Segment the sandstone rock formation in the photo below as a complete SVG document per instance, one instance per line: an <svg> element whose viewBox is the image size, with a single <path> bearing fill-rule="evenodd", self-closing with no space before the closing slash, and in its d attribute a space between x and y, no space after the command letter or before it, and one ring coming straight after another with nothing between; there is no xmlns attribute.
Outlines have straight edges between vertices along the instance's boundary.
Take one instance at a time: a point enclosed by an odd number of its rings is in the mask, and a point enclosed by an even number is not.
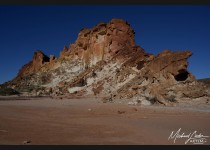
<svg viewBox="0 0 210 150"><path fill-rule="evenodd" d="M90 29L83 29L79 32L78 37L74 44L71 44L69 48L65 46L63 50L60 54L60 58L66 58L70 57L72 59L80 59L83 61L84 65L86 68L94 66L97 62L102 61L108 61L112 59L114 57L118 57L119 53L123 53L120 55L123 62L130 53L136 53L136 55L141 52L142 48L136 46L134 40L134 31L126 21L118 19L113 19L108 23L101 23L95 26L92 30Z"/></svg>
<svg viewBox="0 0 210 150"><path fill-rule="evenodd" d="M50 61L50 58L43 53L43 52L39 50L35 52L34 51L34 55L32 61L31 61L22 67L22 68L18 74L17 78L18 77L20 77L28 75L36 72L40 70L39 69L43 66L42 65L45 63Z"/></svg>
<svg viewBox="0 0 210 150"><path fill-rule="evenodd" d="M192 54L189 50L175 52L170 50L165 50L156 56L148 53L142 48L136 44L134 39L135 33L131 27L126 21L119 19L113 19L108 23L100 23L91 29L82 29L79 33L75 43L70 44L69 48L65 46L61 52L59 58L55 58L52 54L50 58L40 51L35 52L32 61L22 67L16 78L4 84L4 86L11 87L18 90L24 89L31 89L29 92L35 95L48 95L79 96L97 96L103 98L103 102L110 101L114 102L119 101L129 100L129 104L143 104L147 105L157 103L168 105L185 100L188 98L195 99L201 97L208 97L210 90L196 81L194 76L187 70L188 63L187 60Z"/></svg>

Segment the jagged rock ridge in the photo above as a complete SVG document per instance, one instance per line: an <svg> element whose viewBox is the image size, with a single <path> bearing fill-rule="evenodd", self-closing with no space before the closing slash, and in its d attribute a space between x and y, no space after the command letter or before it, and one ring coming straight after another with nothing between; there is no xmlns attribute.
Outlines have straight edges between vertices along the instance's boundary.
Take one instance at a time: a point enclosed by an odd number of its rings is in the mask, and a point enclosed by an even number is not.
<svg viewBox="0 0 210 150"><path fill-rule="evenodd" d="M149 54L142 48L136 45L134 40L135 32L126 21L119 19L113 19L108 23L100 23L91 29L83 29L79 32L77 40L68 47L66 45L61 52L59 58L55 58L52 54L50 58L40 51L35 52L32 61L23 66L16 78L4 84L4 86L11 87L15 89L30 89L31 94L45 95L82 96L99 96L103 97L103 101L113 101L129 99L130 103L139 104L137 103L145 104L160 103L165 105L169 105L174 102L177 102L191 98L209 97L209 89L202 84L197 82L192 74L187 69L188 64L187 59L193 54L187 50L174 52L170 50L166 50L160 53L156 56Z"/></svg>

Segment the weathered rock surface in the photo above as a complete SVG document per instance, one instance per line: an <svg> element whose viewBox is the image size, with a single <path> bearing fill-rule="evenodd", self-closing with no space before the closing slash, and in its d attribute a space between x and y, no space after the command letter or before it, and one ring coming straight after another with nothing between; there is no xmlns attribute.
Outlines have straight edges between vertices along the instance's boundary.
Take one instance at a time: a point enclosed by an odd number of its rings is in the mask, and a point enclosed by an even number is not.
<svg viewBox="0 0 210 150"><path fill-rule="evenodd" d="M126 21L118 19L113 19L108 23L101 23L97 25L91 29L83 29L79 32L78 37L74 44L71 44L69 48L65 46L63 50L60 54L60 58L63 58L80 59L83 61L84 65L86 68L91 67L100 61L108 61L114 58L114 57L118 57L119 60L124 61L129 58L127 58L127 57L134 54L138 55L142 52L144 55L144 50L136 45L134 41L134 31Z"/></svg>
<svg viewBox="0 0 210 150"><path fill-rule="evenodd" d="M79 32L77 40L72 44L70 44L69 48L65 46L61 52L59 58L55 58L52 54L50 58L40 51L35 52L32 61L23 66L16 78L4 84L6 86L16 89L30 89L29 92L34 95L77 96L96 96L103 97L103 102L114 102L118 101L122 102L128 100L129 104L140 105L148 105L158 103L166 105L170 105L183 100L186 98L192 98L192 99L209 96L209 89L202 84L197 82L192 74L187 70L188 64L187 59L193 54L188 50L175 52L170 50L165 50L156 56L146 53L144 49L135 44L134 35L135 37L135 32L126 21L119 19L113 19L108 23L100 23L91 29L83 29Z"/></svg>
<svg viewBox="0 0 210 150"><path fill-rule="evenodd" d="M19 73L17 77L21 77L27 75L29 75L38 71L42 66L45 62L49 62L50 60L50 58L43 53L43 52L39 50L35 52L34 53L33 60L28 63L22 67L22 68Z"/></svg>

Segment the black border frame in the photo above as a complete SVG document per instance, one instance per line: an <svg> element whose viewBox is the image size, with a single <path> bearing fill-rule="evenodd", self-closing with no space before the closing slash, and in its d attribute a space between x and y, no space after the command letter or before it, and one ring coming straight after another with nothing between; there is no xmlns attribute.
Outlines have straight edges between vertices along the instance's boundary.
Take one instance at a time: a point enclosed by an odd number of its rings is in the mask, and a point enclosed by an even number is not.
<svg viewBox="0 0 210 150"><path fill-rule="evenodd" d="M210 1L208 0L0 0L0 5L210 5ZM198 145L0 145L0 149L4 150L5 149L43 149L66 149L64 148L70 149L68 148L77 149L89 149L93 150L94 149L98 150L113 149L121 149L119 150L128 149L130 150L135 149L143 149L148 148L155 149L164 148L168 150L169 149L188 149L192 150L195 149L197 150L199 148ZM203 150L204 149L209 149L209 145L201 145Z"/></svg>

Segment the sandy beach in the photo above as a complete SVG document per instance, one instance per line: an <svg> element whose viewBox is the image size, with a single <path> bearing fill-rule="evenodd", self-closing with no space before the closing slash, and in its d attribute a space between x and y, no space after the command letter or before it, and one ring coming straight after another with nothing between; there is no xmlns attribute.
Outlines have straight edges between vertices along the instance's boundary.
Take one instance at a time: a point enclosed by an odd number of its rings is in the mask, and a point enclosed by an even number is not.
<svg viewBox="0 0 210 150"><path fill-rule="evenodd" d="M168 139L173 130L174 135L180 128L179 134L189 135L191 133L192 140L197 135L201 134L204 136L196 139L204 139L204 144L210 144L210 138L205 136L210 136L210 111L202 111L177 107L140 106L133 106L124 104L108 103L102 103L101 100L93 98L68 99L36 98L28 100L21 99L17 100L11 100L16 98L11 96L9 101L1 97L0 104L0 145L20 145L24 144L35 145L93 145L132 145L151 144L172 145L179 144L184 145L189 138L189 141L185 144L197 144L194 142L190 141L189 137L178 138L178 136L174 142L174 138Z"/></svg>

